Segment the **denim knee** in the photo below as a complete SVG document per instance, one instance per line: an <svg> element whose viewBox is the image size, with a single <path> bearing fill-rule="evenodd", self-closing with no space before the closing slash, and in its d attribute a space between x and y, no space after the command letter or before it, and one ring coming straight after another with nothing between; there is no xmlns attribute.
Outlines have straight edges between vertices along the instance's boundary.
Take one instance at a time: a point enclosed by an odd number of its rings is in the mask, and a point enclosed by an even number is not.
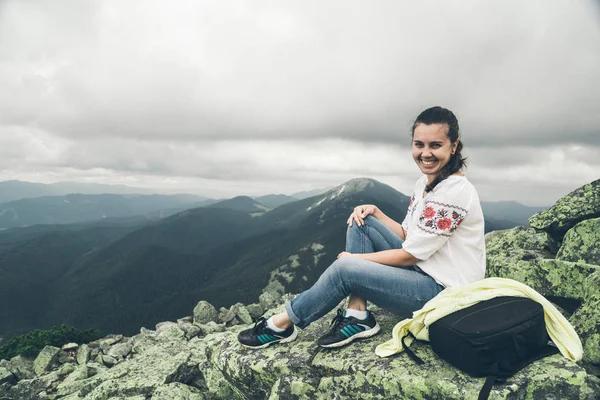
<svg viewBox="0 0 600 400"><path fill-rule="evenodd" d="M328 267L324 273L328 279L333 280L333 284L338 288L342 289L344 295L349 295L351 290L350 286L351 281L350 277L355 269L356 265L353 261L352 257L343 257L335 261Z"/></svg>

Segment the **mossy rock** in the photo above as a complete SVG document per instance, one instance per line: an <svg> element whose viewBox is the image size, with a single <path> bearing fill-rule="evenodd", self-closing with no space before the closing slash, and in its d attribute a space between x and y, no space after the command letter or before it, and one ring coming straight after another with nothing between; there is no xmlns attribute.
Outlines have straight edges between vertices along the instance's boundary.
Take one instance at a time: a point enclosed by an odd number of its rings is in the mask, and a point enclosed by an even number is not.
<svg viewBox="0 0 600 400"><path fill-rule="evenodd" d="M486 253L489 265L491 260L492 265L496 265L494 258L501 258L502 262L509 260L531 260L537 258L553 258L559 248L556 243L548 233L530 228L520 226L510 229L490 232L485 236L486 246Z"/></svg>
<svg viewBox="0 0 600 400"><path fill-rule="evenodd" d="M422 366L416 365L405 353L383 359L375 355L375 347L381 342L390 338L392 329L399 317L378 309L377 318L382 328L381 334L340 349L326 350L318 348L315 341L328 327L332 313L300 332L297 340L289 344L272 346L259 350L250 350L242 347L237 341L236 334L241 328L209 336L206 350L210 352L208 368L223 372L229 384L248 398L257 399L385 399L389 398L410 399L453 399L476 398L484 382L484 378L474 378L453 367L435 355L428 344L415 343L411 347L426 363ZM559 355L554 355L529 365L503 384L494 385L490 399L511 399L566 398L591 399L600 389L598 379L587 374L583 368Z"/></svg>
<svg viewBox="0 0 600 400"><path fill-rule="evenodd" d="M568 231L564 237L562 245L557 254L556 258L561 260L578 262L576 261L582 261L591 264L600 265L600 218L595 218L580 222Z"/></svg>
<svg viewBox="0 0 600 400"><path fill-rule="evenodd" d="M584 362L600 365L600 270L587 278L583 284L583 289L585 301L570 318L571 323L580 336L584 349Z"/></svg>
<svg viewBox="0 0 600 400"><path fill-rule="evenodd" d="M528 220L531 227L549 232L554 238L560 238L571 228L581 221L598 217L600 217L600 178L575 190L559 200L551 207L534 215Z"/></svg>

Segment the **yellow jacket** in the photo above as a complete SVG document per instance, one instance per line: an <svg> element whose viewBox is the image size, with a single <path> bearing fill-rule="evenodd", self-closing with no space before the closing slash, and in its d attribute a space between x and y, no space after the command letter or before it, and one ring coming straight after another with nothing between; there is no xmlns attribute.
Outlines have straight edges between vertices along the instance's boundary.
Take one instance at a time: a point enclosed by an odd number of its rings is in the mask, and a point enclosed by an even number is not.
<svg viewBox="0 0 600 400"><path fill-rule="evenodd" d="M381 357L385 357L401 352L402 348L401 340L410 330L417 339L429 341L428 326L437 320L454 312L468 307L482 301L501 296L527 297L541 304L544 310L546 327L550 337L564 356L574 361L580 361L583 355L583 350L581 342L576 332L564 316L547 300L533 289L526 285L510 279L500 278L489 278L459 287L445 289L435 297L425 304L423 308L413 313L413 318L406 319L400 322L393 328L392 339L377 346L376 354ZM404 340L408 344L412 343L412 338L408 337Z"/></svg>

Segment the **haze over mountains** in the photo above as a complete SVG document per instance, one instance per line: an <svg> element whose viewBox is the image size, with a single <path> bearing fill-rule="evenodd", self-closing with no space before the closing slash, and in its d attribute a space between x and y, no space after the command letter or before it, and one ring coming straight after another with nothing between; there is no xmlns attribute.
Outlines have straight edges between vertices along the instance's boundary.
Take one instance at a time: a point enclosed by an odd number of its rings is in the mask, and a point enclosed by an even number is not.
<svg viewBox="0 0 600 400"><path fill-rule="evenodd" d="M183 316L200 300L205 299L218 306L227 306L236 302L253 303L267 285L289 292L299 292L310 286L343 248L347 217L355 205L369 203L376 204L395 220L403 220L410 197L376 180L362 178L349 181L322 194L300 200L290 196L274 195L257 198L242 196L220 201L187 195L68 195L16 200L0 205L0 223L11 227L8 208L17 212L21 225L40 224L0 231L0 336L65 323L81 328L99 328L106 332L134 333L140 327ZM515 203L485 203L486 230L502 229L520 224L537 210Z"/></svg>

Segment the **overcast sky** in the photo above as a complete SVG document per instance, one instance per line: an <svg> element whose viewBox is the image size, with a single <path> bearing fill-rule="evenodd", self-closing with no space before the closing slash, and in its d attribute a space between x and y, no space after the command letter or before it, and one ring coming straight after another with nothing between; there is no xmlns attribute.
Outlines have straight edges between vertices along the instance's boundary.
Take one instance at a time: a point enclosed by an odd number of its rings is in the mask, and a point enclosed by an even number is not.
<svg viewBox="0 0 600 400"><path fill-rule="evenodd" d="M321 1L155 1L93 0L54 1L0 0L0 180L15 179L38 182L76 181L126 185L216 196L289 193L321 187L333 187L355 177L372 177L409 194L420 173L410 155L410 128L415 117L425 108L439 104L452 110L458 117L469 166L466 172L484 200L515 200L534 205L547 205L587 182L600 178L600 4L596 1Z"/></svg>

